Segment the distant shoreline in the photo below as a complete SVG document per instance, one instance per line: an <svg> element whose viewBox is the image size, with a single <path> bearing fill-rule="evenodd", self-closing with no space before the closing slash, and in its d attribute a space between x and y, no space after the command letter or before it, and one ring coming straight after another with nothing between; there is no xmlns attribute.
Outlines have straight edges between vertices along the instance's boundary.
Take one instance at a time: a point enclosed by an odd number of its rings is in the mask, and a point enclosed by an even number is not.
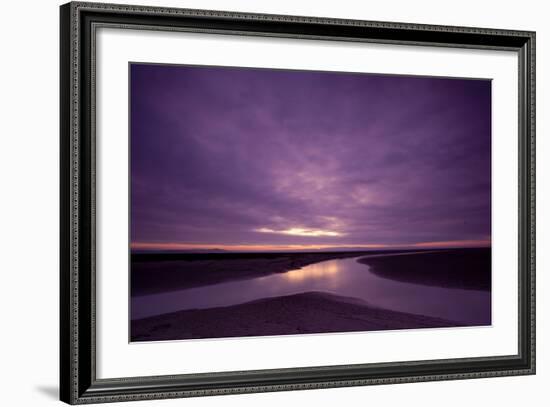
<svg viewBox="0 0 550 407"><path fill-rule="evenodd" d="M308 292L299 294L264 299L231 306L205 309L185 310L131 321L131 342L148 341L258 336L324 333L431 328L464 326L464 324L438 318L388 310L371 306L361 300L317 292Z"/></svg>

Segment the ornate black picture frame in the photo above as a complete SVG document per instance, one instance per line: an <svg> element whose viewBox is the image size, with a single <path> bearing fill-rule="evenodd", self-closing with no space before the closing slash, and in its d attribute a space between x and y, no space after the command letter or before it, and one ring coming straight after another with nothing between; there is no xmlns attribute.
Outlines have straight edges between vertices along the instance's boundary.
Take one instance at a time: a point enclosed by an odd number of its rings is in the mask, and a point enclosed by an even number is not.
<svg viewBox="0 0 550 407"><path fill-rule="evenodd" d="M517 375L535 374L535 32L520 31L288 16L73 2L61 6L60 72L61 168L60 317L60 393L62 402L76 404L304 389ZM94 38L96 27L109 26L131 29L161 30L341 41L512 51L517 52L519 63L519 169L519 237L518 291L519 301L519 352L514 355L428 361L398 362L209 373L101 379L96 378L96 344L95 225L96 217L95 194L95 55Z"/></svg>

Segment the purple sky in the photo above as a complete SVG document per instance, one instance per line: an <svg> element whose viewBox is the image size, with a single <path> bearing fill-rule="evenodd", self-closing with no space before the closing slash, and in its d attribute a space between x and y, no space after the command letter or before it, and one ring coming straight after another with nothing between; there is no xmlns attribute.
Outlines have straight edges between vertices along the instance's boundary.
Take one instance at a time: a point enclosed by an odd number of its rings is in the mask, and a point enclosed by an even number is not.
<svg viewBox="0 0 550 407"><path fill-rule="evenodd" d="M491 82L487 80L470 80L282 70L131 64L131 240L134 248L169 248L214 247L227 248L305 246L411 245L432 242L436 245L466 245L489 241L491 229Z"/></svg>

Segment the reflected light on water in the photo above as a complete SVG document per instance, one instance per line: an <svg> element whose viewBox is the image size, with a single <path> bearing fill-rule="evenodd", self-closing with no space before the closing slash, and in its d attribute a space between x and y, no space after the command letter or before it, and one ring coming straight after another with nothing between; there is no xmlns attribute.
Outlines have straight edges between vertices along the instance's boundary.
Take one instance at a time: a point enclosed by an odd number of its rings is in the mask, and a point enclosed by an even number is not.
<svg viewBox="0 0 550 407"><path fill-rule="evenodd" d="M304 268L300 269L293 270L286 273L282 274L282 277L292 282L302 282L308 280L323 278L333 278L342 271L338 262L334 261L329 261L310 265Z"/></svg>
<svg viewBox="0 0 550 407"><path fill-rule="evenodd" d="M291 295L315 291L364 300L373 306L398 311L471 323L490 324L491 318L491 293L484 291L457 289L407 283L380 277L370 271L370 267L357 261L360 257L331 260L312 264L283 273L275 273L259 277L148 295L133 297L131 306L132 320L187 309L201 309L235 305L266 298Z"/></svg>

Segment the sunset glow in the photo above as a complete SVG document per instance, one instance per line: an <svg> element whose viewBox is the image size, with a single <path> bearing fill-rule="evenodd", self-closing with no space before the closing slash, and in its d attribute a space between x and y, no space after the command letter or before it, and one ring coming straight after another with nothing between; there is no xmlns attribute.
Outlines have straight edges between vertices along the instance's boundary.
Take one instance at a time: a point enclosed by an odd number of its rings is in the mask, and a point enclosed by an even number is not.
<svg viewBox="0 0 550 407"><path fill-rule="evenodd" d="M336 232L334 231L316 230L300 228L292 228L284 230L275 230L267 228L260 228L255 231L262 233L268 233L288 235L295 236L303 236L314 237L329 236L333 237L342 236L342 233Z"/></svg>

